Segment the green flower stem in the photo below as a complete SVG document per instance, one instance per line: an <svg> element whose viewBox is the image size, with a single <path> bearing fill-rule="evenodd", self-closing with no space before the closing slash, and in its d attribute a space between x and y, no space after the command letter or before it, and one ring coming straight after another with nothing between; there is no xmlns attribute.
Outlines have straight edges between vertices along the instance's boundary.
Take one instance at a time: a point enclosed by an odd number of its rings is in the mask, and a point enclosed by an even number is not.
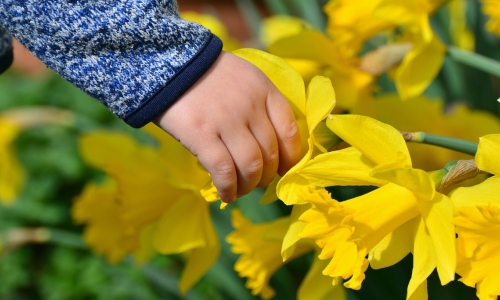
<svg viewBox="0 0 500 300"><path fill-rule="evenodd" d="M492 59L473 52L465 51L453 46L448 46L448 53L449 57L456 61L475 68L483 71L492 75L500 77L500 62Z"/></svg>
<svg viewBox="0 0 500 300"><path fill-rule="evenodd" d="M81 235L70 231L53 228L39 228L40 234L46 237L48 243L53 243L58 245L65 246L75 248L86 249L87 247L81 236Z"/></svg>
<svg viewBox="0 0 500 300"><path fill-rule="evenodd" d="M265 2L267 6L273 15L290 15L290 14L286 6L283 2L282 0L265 0Z"/></svg>
<svg viewBox="0 0 500 300"><path fill-rule="evenodd" d="M249 26L254 39L254 43L260 43L259 38L261 34L261 29L262 17L258 9L252 0L235 0L236 3L240 11L243 15L246 21ZM260 44L255 46L258 48L264 48Z"/></svg>
<svg viewBox="0 0 500 300"><path fill-rule="evenodd" d="M477 153L478 144L473 142L466 141L459 139L448 137L435 135L422 132L418 132L414 133L403 133L405 140L409 142L416 142L420 143L433 145L457 151L468 154L473 156Z"/></svg>
<svg viewBox="0 0 500 300"><path fill-rule="evenodd" d="M290 0L287 0L295 7L296 11L300 12L302 18L317 29L321 31L324 31L326 27L326 19L318 2L318 1L291 0Z"/></svg>

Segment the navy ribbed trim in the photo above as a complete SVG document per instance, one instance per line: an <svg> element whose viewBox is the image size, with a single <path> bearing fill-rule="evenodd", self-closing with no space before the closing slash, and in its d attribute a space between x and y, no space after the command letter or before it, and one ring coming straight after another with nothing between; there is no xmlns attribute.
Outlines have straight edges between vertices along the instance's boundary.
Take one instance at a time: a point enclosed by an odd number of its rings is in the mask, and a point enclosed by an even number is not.
<svg viewBox="0 0 500 300"><path fill-rule="evenodd" d="M221 53L222 49L222 41L216 36L212 34L209 38L205 45L195 57L178 73L172 79L168 81L164 88L148 100L134 112L124 118L124 121L131 126L137 128L141 127L152 121L164 112L192 86L196 83L213 64Z"/></svg>
<svg viewBox="0 0 500 300"><path fill-rule="evenodd" d="M12 49L8 50L7 51L7 52L1 56L0 57L0 74L7 70L11 65L13 61L13 53Z"/></svg>

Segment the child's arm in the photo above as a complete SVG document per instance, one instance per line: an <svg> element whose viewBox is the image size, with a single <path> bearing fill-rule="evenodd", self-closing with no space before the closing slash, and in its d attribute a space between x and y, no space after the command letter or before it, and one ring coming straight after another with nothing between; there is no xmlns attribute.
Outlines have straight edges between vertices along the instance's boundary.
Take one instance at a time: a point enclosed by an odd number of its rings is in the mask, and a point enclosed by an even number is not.
<svg viewBox="0 0 500 300"><path fill-rule="evenodd" d="M290 109L282 97L261 72L241 59L225 53L219 58L222 46L221 41L202 26L180 19L175 0L106 0L84 1L48 0L3 0L0 5L0 24L48 66L58 72L61 76L101 102L131 126L140 127L154 120L165 130L175 136L197 156L211 174L224 201L232 201L236 195L243 195L259 184L267 184L276 170L277 160L270 159L278 146L281 173L298 160L298 134L293 136L294 122ZM260 156L265 162L260 164Z"/></svg>

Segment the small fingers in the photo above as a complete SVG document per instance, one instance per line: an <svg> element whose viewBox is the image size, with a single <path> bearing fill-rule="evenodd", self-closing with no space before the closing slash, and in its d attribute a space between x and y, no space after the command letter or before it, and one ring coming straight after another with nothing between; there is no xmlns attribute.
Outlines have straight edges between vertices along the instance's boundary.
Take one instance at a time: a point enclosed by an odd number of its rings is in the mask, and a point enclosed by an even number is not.
<svg viewBox="0 0 500 300"><path fill-rule="evenodd" d="M278 174L283 175L299 161L301 156L301 142L300 133L291 108L284 96L272 84L267 101L267 109L269 118L275 130L279 149L279 161Z"/></svg>
<svg viewBox="0 0 500 300"><path fill-rule="evenodd" d="M226 146L217 136L206 142L207 148L197 154L200 162L209 173L210 173L215 186L220 197L223 202L230 203L236 199L237 195L237 175L235 166L231 155Z"/></svg>
<svg viewBox="0 0 500 300"><path fill-rule="evenodd" d="M222 140L231 154L236 169L237 179L237 196L240 197L252 191L259 183L261 179L263 168L263 161L260 147L255 138L248 128L243 126L231 128L221 135Z"/></svg>
<svg viewBox="0 0 500 300"><path fill-rule="evenodd" d="M250 130L255 138L260 148L263 163L262 174L257 187L263 187L269 185L276 175L279 163L279 150L278 143L275 131L266 114L264 111L264 117L258 119L250 124Z"/></svg>

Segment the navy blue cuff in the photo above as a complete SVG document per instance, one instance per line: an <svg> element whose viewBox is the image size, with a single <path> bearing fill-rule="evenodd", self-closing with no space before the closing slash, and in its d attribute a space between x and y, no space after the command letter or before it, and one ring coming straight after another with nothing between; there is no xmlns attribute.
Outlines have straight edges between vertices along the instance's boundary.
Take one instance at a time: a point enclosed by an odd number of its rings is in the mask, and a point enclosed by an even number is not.
<svg viewBox="0 0 500 300"><path fill-rule="evenodd" d="M162 89L131 114L124 118L124 121L132 127L138 128L143 126L157 118L179 99L189 88L195 84L214 63L222 51L222 41L216 36L212 34L207 41L204 46L194 58L178 73L171 79L170 79Z"/></svg>
<svg viewBox="0 0 500 300"><path fill-rule="evenodd" d="M7 51L7 52L1 56L0 57L0 74L6 71L11 65L13 61L13 53L12 49L8 50Z"/></svg>

